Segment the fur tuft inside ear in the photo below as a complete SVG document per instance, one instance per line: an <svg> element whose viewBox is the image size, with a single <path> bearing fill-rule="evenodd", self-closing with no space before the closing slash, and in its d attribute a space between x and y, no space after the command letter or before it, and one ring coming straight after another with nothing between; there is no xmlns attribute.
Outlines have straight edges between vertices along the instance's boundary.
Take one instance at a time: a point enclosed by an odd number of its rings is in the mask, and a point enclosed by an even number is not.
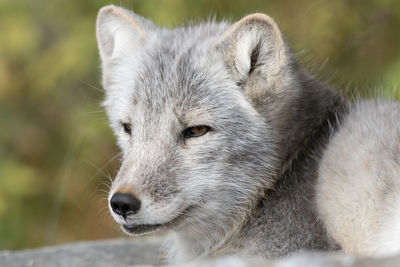
<svg viewBox="0 0 400 267"><path fill-rule="evenodd" d="M96 34L101 60L105 63L115 54L117 54L127 46L131 46L138 43L141 39L146 37L147 32L141 24L143 20L148 27L150 23L145 20L146 19L141 18L130 11L113 5L109 5L100 9L97 17L96 26Z"/></svg>
<svg viewBox="0 0 400 267"><path fill-rule="evenodd" d="M218 46L223 52L223 57L225 62L235 81L241 86L250 83L254 83L254 79L264 80L264 87L272 88L278 86L280 79L282 69L287 65L288 61L286 44L278 27L272 18L263 14L253 14L245 17L236 23L227 30L220 40ZM258 86L257 90L262 89Z"/></svg>

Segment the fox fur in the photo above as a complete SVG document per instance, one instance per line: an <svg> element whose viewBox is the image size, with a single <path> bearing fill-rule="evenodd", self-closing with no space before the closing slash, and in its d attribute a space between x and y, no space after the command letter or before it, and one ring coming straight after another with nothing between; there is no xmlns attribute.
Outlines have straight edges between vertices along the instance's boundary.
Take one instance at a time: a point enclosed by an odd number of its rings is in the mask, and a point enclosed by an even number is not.
<svg viewBox="0 0 400 267"><path fill-rule="evenodd" d="M112 215L128 234L137 235L169 230L170 234L166 247L172 261L183 261L206 255L225 253L237 253L273 259L301 250L343 250L349 253L373 256L400 251L400 122L400 106L397 102L375 101L352 103L305 72L293 57L287 42L273 19L263 14L252 14L233 24L213 21L171 29L158 27L148 20L126 9L112 5L101 8L97 18L97 38L103 73L102 81L105 92L104 106L122 152L122 164L110 190L110 199L117 192L130 193L140 200L141 206L137 213L124 218L110 209ZM209 131L201 136L182 140L182 132L189 128L206 124ZM123 128L130 124L130 132Z"/></svg>

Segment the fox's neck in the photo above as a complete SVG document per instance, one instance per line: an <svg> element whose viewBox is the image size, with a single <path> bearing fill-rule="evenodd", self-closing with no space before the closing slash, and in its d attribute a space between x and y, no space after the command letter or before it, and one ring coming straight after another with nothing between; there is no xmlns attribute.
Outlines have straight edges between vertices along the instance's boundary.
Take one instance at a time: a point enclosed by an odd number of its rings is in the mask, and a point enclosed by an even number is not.
<svg viewBox="0 0 400 267"><path fill-rule="evenodd" d="M265 112L265 116L276 132L277 142L281 163L273 190L265 189L265 194L259 201L252 211L247 222L243 226L233 247L250 247L248 251L258 251L268 258L274 258L282 256L300 249L318 250L337 249L336 244L329 239L323 226L316 217L314 203L314 185L317 178L318 160L322 154L329 139L330 135L334 133L340 119L346 112L348 104L336 92L316 81L307 75L303 75L292 85L298 87L291 90L298 90L298 94L293 94L280 106L275 106L273 110L267 108L258 110ZM260 240L259 244L253 240Z"/></svg>
<svg viewBox="0 0 400 267"><path fill-rule="evenodd" d="M293 162L302 151L307 150L314 144L326 141L318 139L323 139L333 131L336 124L342 115L346 113L348 103L335 91L314 79L309 75L304 73L300 70L298 75L291 86L294 88L289 88L292 93L287 96L287 100L280 102L283 104L272 110L266 109L269 114L264 114L270 118L270 122L276 134L276 140L278 148L278 154L281 160L281 164L278 173L278 177L284 173L292 164Z"/></svg>

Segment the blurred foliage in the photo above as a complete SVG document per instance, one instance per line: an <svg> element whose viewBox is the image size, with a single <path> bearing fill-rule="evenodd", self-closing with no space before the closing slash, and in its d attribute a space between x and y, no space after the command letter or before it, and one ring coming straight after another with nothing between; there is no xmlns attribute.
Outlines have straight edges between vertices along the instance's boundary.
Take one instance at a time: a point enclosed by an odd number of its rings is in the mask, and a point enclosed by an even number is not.
<svg viewBox="0 0 400 267"><path fill-rule="evenodd" d="M345 93L365 95L369 92L400 99L400 0L287 0L273 1L261 0L249 1L207 0L186 1L182 0L141 1L49 0L0 0L0 240L0 249L15 249L53 244L82 239L106 238L122 235L108 214L106 201L109 178L114 176L119 164L114 139L107 125L107 120L99 104L103 96L100 84L100 72L94 30L96 13L101 6L112 3L129 8L161 25L169 27L180 24L184 21L200 20L214 16L218 19L236 20L249 13L260 12L269 14L277 21L290 43L296 56L309 71Z"/></svg>

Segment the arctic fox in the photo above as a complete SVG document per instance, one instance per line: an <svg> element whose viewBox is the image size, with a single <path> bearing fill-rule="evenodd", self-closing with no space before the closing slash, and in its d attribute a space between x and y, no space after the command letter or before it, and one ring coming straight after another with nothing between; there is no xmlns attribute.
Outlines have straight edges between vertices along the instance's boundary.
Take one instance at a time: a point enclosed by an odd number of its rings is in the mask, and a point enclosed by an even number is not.
<svg viewBox="0 0 400 267"><path fill-rule="evenodd" d="M138 235L170 230L171 235L168 247L172 260L182 261L205 255L224 253L237 253L260 256L272 259L301 250L343 250L351 254L373 256L399 252L400 246L400 104L389 101L375 101L351 103L303 71L293 58L287 43L273 19L263 14L252 14L231 25L226 22L209 22L172 29L161 28L128 10L111 5L101 8L97 20L97 39L102 64L103 78L102 83L106 93L104 105L123 154L122 165L109 192L109 206L112 215L127 234Z"/></svg>

